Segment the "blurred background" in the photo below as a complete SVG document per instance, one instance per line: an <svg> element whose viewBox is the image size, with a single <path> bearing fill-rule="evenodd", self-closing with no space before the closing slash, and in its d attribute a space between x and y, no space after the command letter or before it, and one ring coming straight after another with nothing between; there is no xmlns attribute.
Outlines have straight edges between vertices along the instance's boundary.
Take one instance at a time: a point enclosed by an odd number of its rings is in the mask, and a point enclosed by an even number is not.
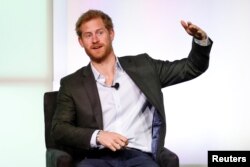
<svg viewBox="0 0 250 167"><path fill-rule="evenodd" d="M52 90L53 74L53 46L52 29L53 25L52 18L53 1L49 0L0 0L0 108L1 115L0 120L0 167L18 167L16 166L30 167L34 166L39 167L45 167L45 153L43 109L43 92Z"/></svg>
<svg viewBox="0 0 250 167"><path fill-rule="evenodd" d="M6 167L23 166L45 167L44 119L43 112L43 94L47 91L58 90L60 78L73 72L90 61L78 43L74 28L77 18L88 9L101 9L112 17L115 27L115 33L114 48L117 56L130 55L146 52L156 59L169 60L179 59L186 57L191 47L191 37L187 35L180 24L180 20L191 21L204 29L214 42L211 54L210 66L207 72L195 80L163 89L167 121L167 134L165 146L179 155L181 166L204 167L207 163L207 150L250 150L250 124L249 120L250 114L250 86L248 41L250 37L250 1L246 0L219 1L213 0L126 0L121 1L109 0L28 0L10 1L0 0L0 102L1 106L0 137L0 166Z"/></svg>

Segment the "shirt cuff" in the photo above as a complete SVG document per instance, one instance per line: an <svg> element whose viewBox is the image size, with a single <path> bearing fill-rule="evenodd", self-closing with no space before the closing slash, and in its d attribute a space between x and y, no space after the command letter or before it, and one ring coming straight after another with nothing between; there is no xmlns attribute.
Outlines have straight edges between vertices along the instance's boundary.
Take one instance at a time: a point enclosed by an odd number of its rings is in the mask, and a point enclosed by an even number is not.
<svg viewBox="0 0 250 167"><path fill-rule="evenodd" d="M194 42L198 44L199 45L203 46L207 46L210 45L211 41L210 43L208 36L207 38L202 40L197 40L199 39L194 38Z"/></svg>
<svg viewBox="0 0 250 167"><path fill-rule="evenodd" d="M90 144L90 145L92 148L96 148L100 146L97 145L96 138L96 137L98 133L100 130L95 130L91 137Z"/></svg>

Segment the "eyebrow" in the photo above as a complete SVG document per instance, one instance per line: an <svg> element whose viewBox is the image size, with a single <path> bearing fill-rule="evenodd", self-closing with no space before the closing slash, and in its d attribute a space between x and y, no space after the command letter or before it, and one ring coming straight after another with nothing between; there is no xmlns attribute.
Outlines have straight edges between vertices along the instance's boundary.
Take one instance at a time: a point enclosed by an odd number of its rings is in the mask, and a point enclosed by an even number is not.
<svg viewBox="0 0 250 167"><path fill-rule="evenodd" d="M94 31L96 32L101 30L105 30L105 28L104 27L100 28L99 28ZM87 32L83 32L83 34L84 34L93 33L89 31L88 31Z"/></svg>

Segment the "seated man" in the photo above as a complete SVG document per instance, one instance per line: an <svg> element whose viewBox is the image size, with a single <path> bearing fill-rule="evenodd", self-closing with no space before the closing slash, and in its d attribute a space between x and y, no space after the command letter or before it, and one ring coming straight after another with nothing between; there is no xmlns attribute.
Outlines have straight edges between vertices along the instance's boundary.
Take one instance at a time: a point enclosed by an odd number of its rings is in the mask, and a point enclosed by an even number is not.
<svg viewBox="0 0 250 167"><path fill-rule="evenodd" d="M187 33L194 37L191 51L188 57L181 60L171 62L167 61L156 60L145 54L141 54L134 56L117 57L114 52L112 45L114 34L113 24L111 18L106 14L101 11L95 10L90 10L81 15L76 24L76 31L80 45L84 48L90 59L89 65L62 79L57 101L57 108L53 119L52 134L55 140L59 143L78 152L81 159L77 166L82 167L104 167L112 166L131 167L129 166L153 167L164 166L164 148L164 144L166 129L166 124L163 98L161 89L168 86L193 79L203 73L208 68L209 60L209 54L211 49L212 43L204 31L192 23L180 21Z"/></svg>

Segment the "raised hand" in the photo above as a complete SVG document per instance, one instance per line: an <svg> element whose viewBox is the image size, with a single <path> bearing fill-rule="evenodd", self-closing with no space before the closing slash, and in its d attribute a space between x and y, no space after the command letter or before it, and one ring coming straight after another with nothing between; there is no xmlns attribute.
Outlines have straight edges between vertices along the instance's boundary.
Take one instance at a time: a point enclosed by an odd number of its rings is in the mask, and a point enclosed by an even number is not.
<svg viewBox="0 0 250 167"><path fill-rule="evenodd" d="M128 139L125 137L119 134L114 132L100 131L98 136L97 141L98 142L105 147L111 149L113 151L121 150L122 149L127 146L128 142Z"/></svg>
<svg viewBox="0 0 250 167"><path fill-rule="evenodd" d="M186 23L185 21L181 20L181 24L187 33L197 39L202 40L206 39L207 37L207 35L205 31L204 31L199 27L195 25L190 22L188 22Z"/></svg>

